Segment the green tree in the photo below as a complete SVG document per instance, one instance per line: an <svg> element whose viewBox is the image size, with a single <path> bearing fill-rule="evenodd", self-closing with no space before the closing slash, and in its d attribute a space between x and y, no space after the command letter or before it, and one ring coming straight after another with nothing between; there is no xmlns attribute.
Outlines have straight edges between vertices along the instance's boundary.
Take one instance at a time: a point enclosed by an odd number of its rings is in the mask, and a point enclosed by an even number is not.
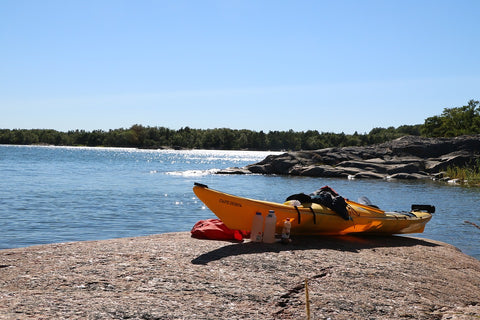
<svg viewBox="0 0 480 320"><path fill-rule="evenodd" d="M480 102L475 100L470 100L466 106L451 108L444 108L444 110L440 116L434 116L426 119L422 128L421 131L423 135L433 137L451 137L469 134L476 134L480 133Z"/></svg>

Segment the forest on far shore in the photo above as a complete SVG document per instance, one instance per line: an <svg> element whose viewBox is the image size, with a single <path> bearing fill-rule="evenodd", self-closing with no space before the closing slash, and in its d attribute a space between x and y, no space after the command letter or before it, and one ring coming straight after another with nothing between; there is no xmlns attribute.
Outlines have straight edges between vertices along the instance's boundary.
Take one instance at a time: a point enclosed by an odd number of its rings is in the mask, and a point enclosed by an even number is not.
<svg viewBox="0 0 480 320"><path fill-rule="evenodd" d="M384 128L374 128L368 133L358 134L357 131L353 134L322 132L313 129L308 131L296 132L292 130L286 131L278 131L260 132L244 129L240 130L224 128L208 129L195 129L187 127L176 130L163 127L153 127L136 124L128 128L112 129L107 131L101 130L86 131L82 130L74 130L63 132L50 129L0 129L0 144L9 144L24 145L41 144L65 146L94 146L115 147L199 149L240 150L312 150L330 147L361 146L384 142L406 135L412 135L430 137L451 137L465 135L480 134L480 102L475 100L470 100L467 105L461 107L445 108L442 114L425 119L423 124Z"/></svg>

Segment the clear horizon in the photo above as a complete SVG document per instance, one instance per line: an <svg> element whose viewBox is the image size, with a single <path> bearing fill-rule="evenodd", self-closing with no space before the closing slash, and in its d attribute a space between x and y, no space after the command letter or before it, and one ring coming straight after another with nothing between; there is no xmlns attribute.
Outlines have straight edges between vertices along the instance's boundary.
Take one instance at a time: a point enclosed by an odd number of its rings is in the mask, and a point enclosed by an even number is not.
<svg viewBox="0 0 480 320"><path fill-rule="evenodd" d="M259 131L317 130L321 132L368 133L372 128L421 124L429 117L441 114L444 108L460 107L480 98L480 66L478 62L480 21L477 16L480 6L479 1L409 0L399 2L375 0L359 1L201 1L61 1L5 0L0 3L0 128L10 129L101 130L128 128L135 124L164 127L176 130L185 127L200 129L226 128Z"/></svg>

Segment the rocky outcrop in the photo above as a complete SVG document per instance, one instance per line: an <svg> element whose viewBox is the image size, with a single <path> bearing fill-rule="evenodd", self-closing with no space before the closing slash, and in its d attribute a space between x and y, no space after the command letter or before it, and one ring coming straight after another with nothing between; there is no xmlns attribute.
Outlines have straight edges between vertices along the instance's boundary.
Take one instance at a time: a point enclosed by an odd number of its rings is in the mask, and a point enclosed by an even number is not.
<svg viewBox="0 0 480 320"><path fill-rule="evenodd" d="M480 161L480 135L449 138L428 138L413 136L406 136L395 140L380 144L362 147L329 148L313 151L290 152L279 155L271 155L258 163L249 165L243 168L230 168L217 172L223 174L271 174L305 176L323 177L376 178L416 179L435 178L441 178L441 173L450 166L465 166Z"/></svg>
<svg viewBox="0 0 480 320"><path fill-rule="evenodd" d="M188 232L143 237L44 245L18 249L0 250L0 319L246 319L306 319L305 279L308 283L311 319L419 319L428 320L451 319L478 319L480 315L480 261L466 255L452 246L432 240L407 237L293 237L291 244L235 243L191 238Z"/></svg>

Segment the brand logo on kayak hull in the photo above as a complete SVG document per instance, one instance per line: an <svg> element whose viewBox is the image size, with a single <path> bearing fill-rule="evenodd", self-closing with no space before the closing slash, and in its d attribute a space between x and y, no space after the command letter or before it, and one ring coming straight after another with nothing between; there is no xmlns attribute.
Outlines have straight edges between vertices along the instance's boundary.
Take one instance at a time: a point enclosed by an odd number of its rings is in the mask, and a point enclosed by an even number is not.
<svg viewBox="0 0 480 320"><path fill-rule="evenodd" d="M219 198L219 202L223 204L229 205L232 206L241 207L243 206L239 203L228 200L220 199Z"/></svg>

